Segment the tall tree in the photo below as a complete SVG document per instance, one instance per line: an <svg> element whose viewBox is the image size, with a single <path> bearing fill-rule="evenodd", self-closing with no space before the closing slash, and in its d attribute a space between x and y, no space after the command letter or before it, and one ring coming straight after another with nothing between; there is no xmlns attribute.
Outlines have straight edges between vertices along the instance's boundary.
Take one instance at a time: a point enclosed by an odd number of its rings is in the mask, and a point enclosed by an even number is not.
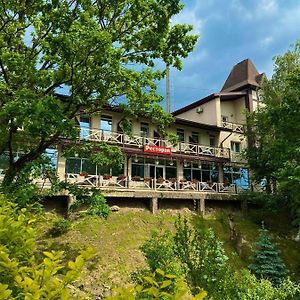
<svg viewBox="0 0 300 300"><path fill-rule="evenodd" d="M270 80L265 80L262 85L261 102L259 110L250 116L250 120L254 129L254 135L255 145L249 149L247 154L250 166L254 171L254 176L258 181L265 178L267 183L267 192L280 193L287 202L291 209L295 220L300 222L300 202L299 198L300 186L300 124L299 120L300 112L300 41L298 41L293 49L281 56L275 57L274 74Z"/></svg>
<svg viewBox="0 0 300 300"><path fill-rule="evenodd" d="M25 0L18 1L2 0L0 9L0 155L7 151L9 156L9 166L6 172L3 184L8 186L15 178L17 173L29 163L37 158L50 146L59 142L61 136L74 140L77 135L74 119L80 110L88 114L102 111L104 106L122 104L124 112L128 112L132 115L145 114L152 117L156 122L161 121L163 129L172 118L157 105L161 98L156 92L155 81L163 78L166 72L155 67L159 60L170 66L181 69L181 59L187 56L196 43L197 36L187 34L192 28L188 25L178 25L170 26L170 18L179 13L183 7L178 0ZM20 149L22 154L17 158L13 154Z"/></svg>

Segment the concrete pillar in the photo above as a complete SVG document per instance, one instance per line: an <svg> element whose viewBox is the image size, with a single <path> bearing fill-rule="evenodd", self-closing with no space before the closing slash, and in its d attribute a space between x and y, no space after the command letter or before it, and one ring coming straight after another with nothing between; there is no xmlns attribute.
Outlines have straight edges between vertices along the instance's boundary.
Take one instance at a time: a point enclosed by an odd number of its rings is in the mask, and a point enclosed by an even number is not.
<svg viewBox="0 0 300 300"><path fill-rule="evenodd" d="M183 179L183 163L178 160L177 161L177 180L179 180Z"/></svg>
<svg viewBox="0 0 300 300"><path fill-rule="evenodd" d="M158 210L158 198L156 197L154 197L150 199L150 211L153 213L151 214L156 214Z"/></svg>
<svg viewBox="0 0 300 300"><path fill-rule="evenodd" d="M203 198L195 200L197 201L197 210L200 214L204 216L205 214L205 198Z"/></svg>
<svg viewBox="0 0 300 300"><path fill-rule="evenodd" d="M219 164L218 165L219 176L218 181L220 183L224 183L224 173L223 164L221 163Z"/></svg>
<svg viewBox="0 0 300 300"><path fill-rule="evenodd" d="M57 165L57 174L58 176L61 181L65 180L65 169L66 161L65 157L63 157L61 152L59 151L58 150Z"/></svg>

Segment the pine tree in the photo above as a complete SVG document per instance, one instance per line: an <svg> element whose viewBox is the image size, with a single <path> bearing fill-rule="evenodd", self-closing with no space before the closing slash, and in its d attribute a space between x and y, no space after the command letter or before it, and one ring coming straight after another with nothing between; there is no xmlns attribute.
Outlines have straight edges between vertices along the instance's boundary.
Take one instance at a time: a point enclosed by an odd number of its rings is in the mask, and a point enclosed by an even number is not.
<svg viewBox="0 0 300 300"><path fill-rule="evenodd" d="M287 274L288 272L287 268L284 263L280 257L280 250L277 249L276 244L273 243L269 234L269 231L265 228L263 222L260 230L260 234L258 240L254 245L253 254L251 258L252 262L249 266L249 269L255 274L257 278L262 279L260 278L268 279L276 284L280 282Z"/></svg>

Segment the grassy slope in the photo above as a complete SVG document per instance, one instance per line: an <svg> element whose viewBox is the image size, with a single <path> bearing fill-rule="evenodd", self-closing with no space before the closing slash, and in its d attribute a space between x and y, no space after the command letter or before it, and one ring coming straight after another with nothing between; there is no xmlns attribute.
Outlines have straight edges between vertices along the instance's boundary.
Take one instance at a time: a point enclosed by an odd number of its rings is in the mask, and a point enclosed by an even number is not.
<svg viewBox="0 0 300 300"><path fill-rule="evenodd" d="M48 238L46 242L49 248L66 251L66 259L71 259L75 257L79 250L89 246L96 248L98 255L83 275L83 289L96 295L103 294L104 290L112 286L120 286L129 282L130 278L130 273L142 267L146 266L143 255L139 249L145 240L149 238L153 230L173 230L176 217L176 213L169 211L162 211L158 214L154 216L145 210L112 213L108 220L103 220L99 218L87 216L74 222L70 232L61 237L55 238ZM230 258L231 263L237 270L248 265L251 251L251 244L256 240L260 226L260 220L263 218L266 222L267 227L271 226L271 231L277 243L279 243L282 252L282 256L290 269L292 276L299 280L300 266L300 246L291 240L292 232L287 221L286 216L269 217L260 215L258 211L254 211L246 218L237 212L234 217L237 229L242 235L244 239L242 257L237 256L232 243L229 239L229 233L227 216L227 212L220 212L205 217L207 225L213 228L219 237L224 243L225 249Z"/></svg>

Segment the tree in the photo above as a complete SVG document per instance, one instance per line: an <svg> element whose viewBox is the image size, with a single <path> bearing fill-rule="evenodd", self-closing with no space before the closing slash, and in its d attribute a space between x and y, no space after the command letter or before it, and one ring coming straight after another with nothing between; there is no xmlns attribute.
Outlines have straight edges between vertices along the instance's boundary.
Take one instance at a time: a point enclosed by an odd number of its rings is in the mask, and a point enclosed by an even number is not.
<svg viewBox="0 0 300 300"><path fill-rule="evenodd" d="M258 111L250 115L250 123L252 128L254 128L252 139L256 143L248 149L247 156L250 167L254 172L254 177L258 182L265 178L267 184L266 191L274 194L279 193L289 206L295 220L300 218L300 202L298 197L300 189L300 173L299 169L300 161L300 138L299 138L300 126L299 120L300 110L300 41L298 41L293 49L289 51L282 56L275 57L274 74L270 80L264 80L261 93L261 104Z"/></svg>
<svg viewBox="0 0 300 300"><path fill-rule="evenodd" d="M281 259L279 255L280 252L276 248L275 244L271 241L268 230L262 224L262 228L260 230L260 234L258 240L254 245L252 260L253 262L248 266L259 279L267 279L277 284L286 277L287 273L287 269L285 265Z"/></svg>
<svg viewBox="0 0 300 300"><path fill-rule="evenodd" d="M34 161L49 147L62 142L62 137L75 140L78 135L75 121L80 112L87 114L101 112L106 105L120 105L124 112L124 116L143 114L152 118L153 122L159 123L162 132L173 119L158 104L162 98L157 95L155 81L163 78L166 72L157 68L157 62L162 61L167 65L181 69L181 59L187 56L196 43L197 36L187 34L192 28L188 25L178 25L170 26L170 19L184 7L176 0L124 0L120 1L96 0L26 0L18 1L2 0L0 10L0 154L8 152L8 168L2 185L8 186L16 179L16 175L30 162ZM16 157L16 151L20 151L20 155Z"/></svg>

